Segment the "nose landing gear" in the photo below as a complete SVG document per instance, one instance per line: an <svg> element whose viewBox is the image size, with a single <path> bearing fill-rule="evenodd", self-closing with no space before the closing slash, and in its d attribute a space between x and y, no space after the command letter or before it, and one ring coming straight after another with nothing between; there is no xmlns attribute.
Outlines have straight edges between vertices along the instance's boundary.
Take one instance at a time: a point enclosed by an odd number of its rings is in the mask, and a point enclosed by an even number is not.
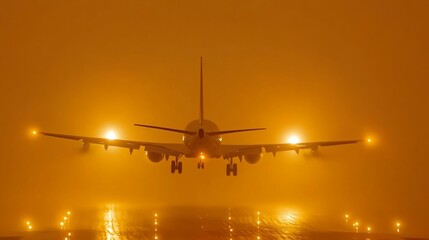
<svg viewBox="0 0 429 240"><path fill-rule="evenodd" d="M204 169L204 162L200 161L200 163L199 161L197 165L198 169Z"/></svg>

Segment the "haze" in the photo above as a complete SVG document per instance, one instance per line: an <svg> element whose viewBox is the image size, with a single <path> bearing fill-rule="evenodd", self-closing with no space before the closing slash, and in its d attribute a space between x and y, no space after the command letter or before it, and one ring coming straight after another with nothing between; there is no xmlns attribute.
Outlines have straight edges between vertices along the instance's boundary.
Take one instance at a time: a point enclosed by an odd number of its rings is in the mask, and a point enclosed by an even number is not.
<svg viewBox="0 0 429 240"><path fill-rule="evenodd" d="M380 224L398 219L404 222L409 233L429 236L427 221L429 214L427 143L428 103L429 5L427 1L256 1L73 1L66 3L55 1L0 1L0 8L0 96L2 136L0 156L0 224L2 229L19 228L22 218L28 214L51 216L61 209L100 205L113 202L146 206L159 205L210 205L294 206L312 215L340 218L346 211ZM224 143L269 143L284 142L294 132L307 141L362 138L373 137L373 145L359 144L320 149L319 155L287 153L278 153L276 158L266 154L257 165L240 164L239 177L226 177L224 171L226 161L213 159L207 162L205 171L197 170L197 161L184 159L183 175L170 175L168 162L154 164L147 160L143 151L137 151L130 157L128 150L111 148L106 153L102 146L92 145L89 154L79 152L80 142L30 136L33 129L90 136L103 136L108 129L116 129L119 138L147 141L180 142L181 136L177 134L134 127L133 122L179 128L198 117L199 56L204 56L205 96L205 117L217 123L221 129L268 127L267 131L224 136Z"/></svg>

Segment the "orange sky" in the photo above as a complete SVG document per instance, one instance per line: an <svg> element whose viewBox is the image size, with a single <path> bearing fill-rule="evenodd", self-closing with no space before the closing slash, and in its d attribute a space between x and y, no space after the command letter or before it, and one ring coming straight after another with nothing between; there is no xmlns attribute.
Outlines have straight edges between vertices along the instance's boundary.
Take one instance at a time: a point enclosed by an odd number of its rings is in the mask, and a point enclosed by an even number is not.
<svg viewBox="0 0 429 240"><path fill-rule="evenodd" d="M0 96L2 136L0 179L0 212L8 214L9 220L0 224L10 228L26 212L53 211L69 206L94 205L112 201L143 204L250 205L292 205L300 207L309 213L335 217L348 210L380 224L396 218L414 224L407 229L412 233L428 235L426 222L429 217L426 143L429 99L427 95L429 60L428 1L233 1L82 1L0 1ZM283 141L288 134L296 132L306 141L362 138L373 135L375 142L371 148L364 144L321 149L320 157L315 158L287 153L264 157L257 165L239 164L239 178L225 177L223 160L210 160L203 172L196 169L196 160L184 161L184 172L181 176L169 174L169 163L152 164L140 150L130 157L127 149L112 149L105 153L103 146L92 146L90 154L81 155L78 142L41 137L31 138L28 133L35 128L45 131L101 137L107 128L116 128L120 138L148 141L180 142L180 135L133 127L132 123L139 123L181 128L198 116L199 56L204 56L205 96L205 116L223 129L267 127L267 131L224 136L224 143L274 143Z"/></svg>

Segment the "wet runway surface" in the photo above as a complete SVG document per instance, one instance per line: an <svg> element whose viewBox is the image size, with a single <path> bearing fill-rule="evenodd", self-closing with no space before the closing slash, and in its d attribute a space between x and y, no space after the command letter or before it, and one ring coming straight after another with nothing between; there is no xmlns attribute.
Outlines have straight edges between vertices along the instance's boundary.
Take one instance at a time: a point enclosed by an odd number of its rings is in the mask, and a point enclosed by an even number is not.
<svg viewBox="0 0 429 240"><path fill-rule="evenodd" d="M286 209L279 211L265 211L246 208L194 208L186 207L166 208L154 210L126 210L112 205L101 209L88 211L75 211L56 228L48 229L34 229L7 236L0 237L0 240L22 239L27 240L51 239L66 240L80 239L85 240L99 240L160 239L266 239L314 240L381 239L385 240L394 239L412 239L400 234L386 234L348 231L347 229L336 231L320 230L315 227L300 213L291 209Z"/></svg>

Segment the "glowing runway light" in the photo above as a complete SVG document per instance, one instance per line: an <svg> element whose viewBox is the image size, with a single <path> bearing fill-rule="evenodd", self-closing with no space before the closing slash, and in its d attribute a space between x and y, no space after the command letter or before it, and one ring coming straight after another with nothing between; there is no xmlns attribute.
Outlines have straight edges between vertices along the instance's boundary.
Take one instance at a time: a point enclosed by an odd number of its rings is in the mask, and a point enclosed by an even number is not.
<svg viewBox="0 0 429 240"><path fill-rule="evenodd" d="M371 233L371 229L372 231L371 227L368 227L367 229L368 233Z"/></svg>
<svg viewBox="0 0 429 240"><path fill-rule="evenodd" d="M260 213L258 210L257 215L257 225L258 229L259 229L261 221L260 223Z"/></svg>
<svg viewBox="0 0 429 240"><path fill-rule="evenodd" d="M158 239L158 234L157 236L158 228L158 218L157 220L158 216L158 213L154 213L154 230L155 234L154 235L154 239Z"/></svg>

